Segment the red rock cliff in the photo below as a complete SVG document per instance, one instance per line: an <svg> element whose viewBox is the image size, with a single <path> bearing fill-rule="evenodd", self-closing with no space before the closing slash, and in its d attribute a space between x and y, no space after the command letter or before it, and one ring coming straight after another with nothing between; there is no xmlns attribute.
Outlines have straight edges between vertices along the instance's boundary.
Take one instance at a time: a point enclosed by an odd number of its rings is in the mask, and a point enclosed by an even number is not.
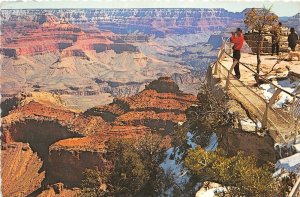
<svg viewBox="0 0 300 197"><path fill-rule="evenodd" d="M186 94L180 91L177 85L169 77L162 77L148 85L146 89L135 96L124 98L115 99L113 103L105 106L97 107L88 110L84 113L79 113L75 111L68 109L62 105L57 105L54 98L51 102L47 102L42 99L30 99L9 112L9 114L3 118L3 133L2 140L8 144L16 142L27 142L30 146L43 160L46 172L46 176L45 183L50 184L58 182L62 182L68 186L78 186L82 177L82 172L85 168L102 169L106 169L111 166L105 159L106 148L105 143L109 138L139 138L150 132L158 132L162 135L167 136L177 122L186 120L185 112L192 104L196 103L196 97L190 94Z"/></svg>
<svg viewBox="0 0 300 197"><path fill-rule="evenodd" d="M178 86L170 77L162 77L148 84L144 90L136 95L129 97L115 99L113 103L109 105L94 108L87 110L86 114L98 115L104 118L108 116L110 121L114 121L114 124L121 125L143 125L157 131L168 131L172 130L173 126L179 122L184 122L186 119L185 114L185 110L193 104L195 104L197 99L194 95L184 93L180 91Z"/></svg>
<svg viewBox="0 0 300 197"><path fill-rule="evenodd" d="M77 56L86 57L84 51L89 50L93 50L97 52L101 52L112 49L118 53L125 51L139 51L136 47L132 45L124 43L115 43L112 41L115 37L113 33L107 31L102 33L100 30L87 31L83 31L80 27L61 20L49 13L45 12L40 14L33 20L23 21L17 17L14 22L8 21L3 24L1 39L2 43L1 52L5 55L11 57L16 57L20 55L33 55L54 52L62 52L62 57L71 56Z"/></svg>

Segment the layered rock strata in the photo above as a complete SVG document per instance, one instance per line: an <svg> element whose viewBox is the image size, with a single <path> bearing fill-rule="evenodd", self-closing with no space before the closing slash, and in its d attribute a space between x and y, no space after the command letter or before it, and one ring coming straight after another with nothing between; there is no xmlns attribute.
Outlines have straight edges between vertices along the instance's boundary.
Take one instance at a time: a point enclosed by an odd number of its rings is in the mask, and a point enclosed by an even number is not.
<svg viewBox="0 0 300 197"><path fill-rule="evenodd" d="M18 18L14 21L9 21L3 24L1 39L2 43L1 52L6 56L15 58L21 55L33 55L57 52L62 53L62 57L74 56L87 57L84 51L91 50L101 52L108 50L113 50L119 53L125 51L130 51L135 52L139 50L135 46L125 43L114 42L113 39L116 39L113 33L104 32L104 33L96 29L92 31L84 31L78 26L69 23L56 17L48 12L40 13L33 19L28 18L28 21L23 21Z"/></svg>
<svg viewBox="0 0 300 197"><path fill-rule="evenodd" d="M45 177L45 172L41 169L43 164L42 160L38 156L37 154L32 151L28 143L14 142L6 144L2 142L1 155L1 186L2 190L1 191L3 196L27 196L34 193L34 191L41 187L43 181Z"/></svg>
<svg viewBox="0 0 300 197"><path fill-rule="evenodd" d="M134 96L115 99L111 104L92 108L83 113L68 109L53 94L53 98L49 95L49 102L46 102L41 94L49 94L40 92L29 95L16 102L8 113L3 119L2 142L8 145L18 142L28 143L30 148L42 159L46 175L43 184L54 184L61 181L67 187L79 186L82 178L82 172L87 168L97 169L99 170L110 169L111 163L106 160L107 147L106 142L112 138L129 138L138 139L150 132L158 132L167 139L174 125L181 121L185 121L185 110L198 101L195 96L181 92L175 82L168 77L162 77L148 84L146 89ZM170 144L170 140L167 140L165 145Z"/></svg>

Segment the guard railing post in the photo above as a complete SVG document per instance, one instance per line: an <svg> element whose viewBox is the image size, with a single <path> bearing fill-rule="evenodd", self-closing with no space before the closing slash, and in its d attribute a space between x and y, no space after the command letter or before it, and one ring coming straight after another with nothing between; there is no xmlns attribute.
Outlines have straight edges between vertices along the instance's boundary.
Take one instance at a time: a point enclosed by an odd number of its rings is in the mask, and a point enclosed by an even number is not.
<svg viewBox="0 0 300 197"><path fill-rule="evenodd" d="M268 116L269 107L270 109L275 102L278 96L282 91L280 88L277 88L275 92L270 99L269 102L266 102L266 109L263 116L262 121L262 128L267 128Z"/></svg>
<svg viewBox="0 0 300 197"><path fill-rule="evenodd" d="M234 59L233 63L230 69L229 69L227 77L225 87L226 92L229 88L230 77L233 70L235 66L238 62L239 61Z"/></svg>

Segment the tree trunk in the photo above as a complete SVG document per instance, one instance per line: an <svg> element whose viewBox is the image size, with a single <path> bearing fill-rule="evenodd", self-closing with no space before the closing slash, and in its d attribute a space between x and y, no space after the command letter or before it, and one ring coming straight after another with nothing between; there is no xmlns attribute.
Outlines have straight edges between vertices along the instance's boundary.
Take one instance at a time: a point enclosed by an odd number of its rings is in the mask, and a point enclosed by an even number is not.
<svg viewBox="0 0 300 197"><path fill-rule="evenodd" d="M258 35L257 46L257 54L256 52L257 56L257 65L256 70L257 74L255 75L255 79L257 83L258 86L259 84L259 74L260 70L261 58L260 59L261 51L261 39L262 41L261 37L261 33L260 31Z"/></svg>

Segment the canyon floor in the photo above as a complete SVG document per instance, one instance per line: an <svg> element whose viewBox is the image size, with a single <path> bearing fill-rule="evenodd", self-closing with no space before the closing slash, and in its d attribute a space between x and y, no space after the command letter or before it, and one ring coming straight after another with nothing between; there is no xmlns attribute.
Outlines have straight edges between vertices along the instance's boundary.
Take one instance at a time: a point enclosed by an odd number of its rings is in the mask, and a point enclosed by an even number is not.
<svg viewBox="0 0 300 197"><path fill-rule="evenodd" d="M74 56L68 57L63 57L58 53L49 53L31 56L25 55L19 56L17 59L1 56L2 65L1 80L2 91L4 98L12 96L25 89L28 91L43 91L61 94L68 106L83 110L91 107L97 104L105 104L112 101L113 97L128 96L133 95L142 90L144 86L152 80L156 79L161 76L171 76L178 83L182 90L196 94L196 89L199 82L200 72L204 72L206 64L214 59L213 51L210 57L194 60L198 62L192 62L192 59L188 57L201 52L211 51L211 47L203 48L204 42L196 45L198 46L177 47L162 45L155 40L145 43L141 43L137 44L141 52L123 52L118 54L112 50L99 53L91 51L85 51L86 58ZM190 48L192 54L182 56L183 52ZM177 52L176 57L170 56ZM184 38L188 40L191 38Z"/></svg>

